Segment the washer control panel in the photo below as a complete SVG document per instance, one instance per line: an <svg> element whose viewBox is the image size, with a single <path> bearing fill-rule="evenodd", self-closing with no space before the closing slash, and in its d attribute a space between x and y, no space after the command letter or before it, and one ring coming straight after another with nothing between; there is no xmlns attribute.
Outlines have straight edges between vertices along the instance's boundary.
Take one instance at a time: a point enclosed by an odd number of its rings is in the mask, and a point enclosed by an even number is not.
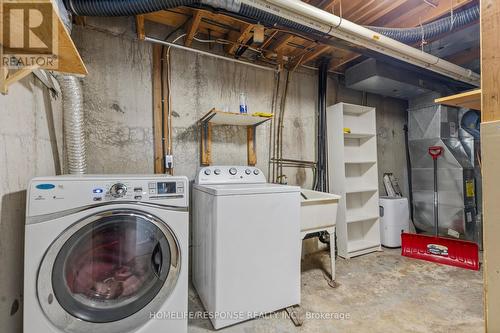
<svg viewBox="0 0 500 333"><path fill-rule="evenodd" d="M211 166L200 168L195 181L196 184L226 184L257 183L266 183L267 181L262 171L257 168L249 166Z"/></svg>
<svg viewBox="0 0 500 333"><path fill-rule="evenodd" d="M183 198L185 193L186 185L184 181L170 180L158 180L154 181L144 181L140 182L132 181L126 181L113 183L109 183L101 187L97 187L92 190L93 201L109 201L122 199L127 200L136 200L143 201L163 199Z"/></svg>
<svg viewBox="0 0 500 333"><path fill-rule="evenodd" d="M124 177L112 176L93 176L73 177L63 176L51 178L34 178L30 184L29 193L29 208L37 214L41 214L102 203L125 202L145 202L178 207L187 207L189 200L188 195L189 185L187 177L153 176L136 176Z"/></svg>

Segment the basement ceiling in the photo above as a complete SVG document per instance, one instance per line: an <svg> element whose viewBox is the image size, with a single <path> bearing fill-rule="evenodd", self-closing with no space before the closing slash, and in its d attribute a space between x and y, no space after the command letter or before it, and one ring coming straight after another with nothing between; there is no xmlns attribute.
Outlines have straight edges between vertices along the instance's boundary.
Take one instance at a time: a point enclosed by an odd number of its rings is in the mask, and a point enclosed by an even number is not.
<svg viewBox="0 0 500 333"><path fill-rule="evenodd" d="M170 10L162 11L136 16L137 28L139 37L144 36L144 22L150 21L178 29L183 29L187 35L184 39L185 46L191 46L195 38L206 39L224 44L225 53L229 56L256 63L281 64L292 69L302 65L315 66L317 60L323 57L330 58L330 71L337 72L343 72L351 64L358 62L361 55L357 47L332 38L322 39L317 36L309 36L277 27L266 27L264 31L264 43L255 43L253 39L257 24L238 17L234 17L221 12L185 7L180 7ZM477 3L477 0L341 0L302 0L305 2L361 25L367 25L393 27L415 27L435 20L441 17L451 14L451 3L454 10Z"/></svg>

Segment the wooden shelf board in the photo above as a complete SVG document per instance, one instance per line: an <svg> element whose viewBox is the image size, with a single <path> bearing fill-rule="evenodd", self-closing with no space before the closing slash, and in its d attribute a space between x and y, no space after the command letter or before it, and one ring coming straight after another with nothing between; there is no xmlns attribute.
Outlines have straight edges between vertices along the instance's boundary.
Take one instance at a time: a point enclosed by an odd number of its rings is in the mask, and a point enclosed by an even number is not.
<svg viewBox="0 0 500 333"><path fill-rule="evenodd" d="M359 139L370 138L375 136L375 134L371 133L344 133L344 137L350 139Z"/></svg>
<svg viewBox="0 0 500 333"><path fill-rule="evenodd" d="M223 125L246 126L256 126L268 121L273 118L258 116L254 116L250 114L244 114L225 112L213 109L200 120L203 122L208 122L214 125Z"/></svg>
<svg viewBox="0 0 500 333"><path fill-rule="evenodd" d="M476 90L470 91L454 95L436 99L435 102L440 104L457 107L462 107L481 111L481 89Z"/></svg>
<svg viewBox="0 0 500 333"><path fill-rule="evenodd" d="M52 70L63 73L79 75L87 75L88 73L86 67L81 58L77 49L63 23L59 15L53 0L51 0L52 8L52 14L57 25L57 31L58 35L57 44L58 49L57 56L57 67L47 66L37 66L21 67L17 70L10 70L7 78L0 77L2 93L7 93L8 86L12 84L27 75L26 71L30 70L28 74L35 69L43 69ZM22 34L24 31L24 21L16 20L11 22L11 31L15 34ZM52 34L52 30L42 26L38 33L51 38ZM21 38L24 36L20 36L17 38Z"/></svg>

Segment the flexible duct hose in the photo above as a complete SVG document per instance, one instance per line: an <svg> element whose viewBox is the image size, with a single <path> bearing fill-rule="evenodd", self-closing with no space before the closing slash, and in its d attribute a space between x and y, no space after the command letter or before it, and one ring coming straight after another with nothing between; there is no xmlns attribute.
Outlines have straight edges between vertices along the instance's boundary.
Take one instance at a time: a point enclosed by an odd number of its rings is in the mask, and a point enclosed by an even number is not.
<svg viewBox="0 0 500 333"><path fill-rule="evenodd" d="M86 147L84 131L83 95L80 82L77 77L69 75L55 75L58 81L61 89L63 100L64 137L66 154L67 154L68 170L69 174L85 174L87 169L86 156Z"/></svg>
<svg viewBox="0 0 500 333"><path fill-rule="evenodd" d="M87 16L128 16L148 13L163 10L180 6L187 6L199 4L201 0L126 0L128 1L120 0L64 0L66 7L76 15Z"/></svg>
<svg viewBox="0 0 500 333"><path fill-rule="evenodd" d="M480 10L479 5L477 5L455 13L453 17L453 23L451 15L449 16L421 26L413 28L392 28L369 26L367 28L391 38L407 44L414 44L427 39L434 39L445 33L450 32L451 30L463 27L479 19L480 15Z"/></svg>
<svg viewBox="0 0 500 333"><path fill-rule="evenodd" d="M205 5L211 6L217 8L222 8L239 14L243 16L250 17L269 24L278 24L298 30L315 34L315 30L297 23L260 10L248 5L237 0L130 0L126 1L120 0L63 0L65 5L75 14L83 16L124 16L142 14L182 6ZM467 25L479 19L480 13L479 4L470 8L455 13L454 17L449 16L421 26L413 28L388 28L382 27L368 26L366 27L393 39L409 44L415 44L423 39L433 39L444 33Z"/></svg>

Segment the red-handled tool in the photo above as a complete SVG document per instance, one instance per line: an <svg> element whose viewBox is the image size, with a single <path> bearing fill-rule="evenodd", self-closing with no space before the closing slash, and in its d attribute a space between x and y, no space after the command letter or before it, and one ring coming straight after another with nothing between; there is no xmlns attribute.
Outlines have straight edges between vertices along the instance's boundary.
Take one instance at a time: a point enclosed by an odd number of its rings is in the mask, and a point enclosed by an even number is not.
<svg viewBox="0 0 500 333"><path fill-rule="evenodd" d="M433 207L434 213L434 236L430 236L419 234L402 233L402 255L407 257L435 262L458 267L475 270L479 270L479 249L478 245L472 242L448 238L439 237L439 219L438 210L439 206L438 191L438 158L443 155L444 149L440 146L431 146L428 150L430 156L432 157L434 166L434 203Z"/></svg>
<svg viewBox="0 0 500 333"><path fill-rule="evenodd" d="M438 225L439 221L438 212L438 173L437 175L438 167L438 159L443 153L443 147L439 146L433 146L429 147L428 151L431 156L433 160L434 180L434 203L433 201L434 226L435 236L438 237L439 235L439 229Z"/></svg>

